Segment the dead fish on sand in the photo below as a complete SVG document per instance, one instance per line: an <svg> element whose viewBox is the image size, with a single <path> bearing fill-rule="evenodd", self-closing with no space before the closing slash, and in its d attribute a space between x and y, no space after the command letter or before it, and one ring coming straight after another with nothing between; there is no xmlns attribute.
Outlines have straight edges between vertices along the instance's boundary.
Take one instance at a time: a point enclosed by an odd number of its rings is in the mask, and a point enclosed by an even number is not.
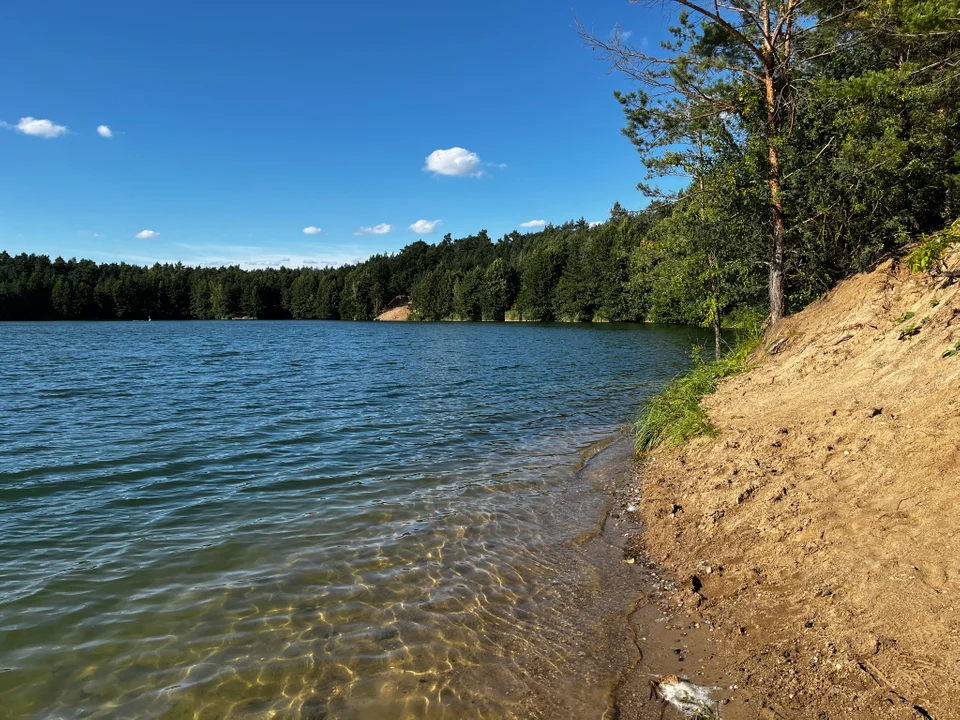
<svg viewBox="0 0 960 720"><path fill-rule="evenodd" d="M711 696L709 691L675 675L666 675L651 682L651 699L657 699L676 708L689 718L696 720L716 720L720 719L718 704Z"/></svg>

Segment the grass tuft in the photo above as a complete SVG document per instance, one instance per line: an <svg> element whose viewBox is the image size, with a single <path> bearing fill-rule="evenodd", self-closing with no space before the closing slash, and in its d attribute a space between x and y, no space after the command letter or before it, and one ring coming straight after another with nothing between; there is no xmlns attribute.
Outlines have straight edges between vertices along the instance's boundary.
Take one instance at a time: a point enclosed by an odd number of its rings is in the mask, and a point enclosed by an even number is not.
<svg viewBox="0 0 960 720"><path fill-rule="evenodd" d="M704 435L717 435L701 405L702 398L716 391L718 383L722 378L734 376L746 370L748 357L763 339L759 328L752 330L726 355L719 360L706 363L701 356L701 348L694 348L694 366L689 372L674 379L662 392L649 401L636 424L636 452L642 455L661 447L674 447L682 444L693 438Z"/></svg>
<svg viewBox="0 0 960 720"><path fill-rule="evenodd" d="M912 272L927 272L935 275L945 269L943 258L949 248L960 241L960 220L958 220L940 232L920 236L920 245L906 258L906 263Z"/></svg>

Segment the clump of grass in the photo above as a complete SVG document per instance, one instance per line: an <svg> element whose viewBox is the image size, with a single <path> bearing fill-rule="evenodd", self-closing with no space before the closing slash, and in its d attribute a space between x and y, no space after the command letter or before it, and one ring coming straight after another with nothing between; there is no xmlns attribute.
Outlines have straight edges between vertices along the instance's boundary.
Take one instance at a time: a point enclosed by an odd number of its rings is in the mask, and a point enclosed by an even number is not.
<svg viewBox="0 0 960 720"><path fill-rule="evenodd" d="M927 272L935 275L945 269L943 258L950 246L960 241L960 219L949 227L939 232L928 235L922 235L920 245L907 257L906 262L912 272Z"/></svg>
<svg viewBox="0 0 960 720"><path fill-rule="evenodd" d="M694 366L689 372L674 379L663 391L648 402L636 425L636 449L638 454L645 454L659 447L674 447L702 435L717 434L701 405L702 398L715 392L720 379L738 374L746 370L748 357L762 340L762 333L756 328L750 330L744 338L726 355L719 360L707 362L702 359L702 348L694 348Z"/></svg>
<svg viewBox="0 0 960 720"><path fill-rule="evenodd" d="M960 342L957 342L953 347L944 352L942 356L943 358L954 357L960 355Z"/></svg>
<svg viewBox="0 0 960 720"><path fill-rule="evenodd" d="M916 313L912 311L906 313L897 320L898 324L901 324L915 317Z"/></svg>

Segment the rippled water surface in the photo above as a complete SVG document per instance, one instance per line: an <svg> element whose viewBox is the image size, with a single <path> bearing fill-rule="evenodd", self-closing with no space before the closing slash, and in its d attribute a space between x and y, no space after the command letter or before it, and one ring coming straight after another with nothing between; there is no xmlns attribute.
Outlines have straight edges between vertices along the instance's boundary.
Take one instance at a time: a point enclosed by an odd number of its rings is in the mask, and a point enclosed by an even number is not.
<svg viewBox="0 0 960 720"><path fill-rule="evenodd" d="M595 523L605 498L574 469L586 447L619 431L645 396L681 368L692 332L655 326L305 323L154 323L0 324L0 716L12 718L414 718L513 717L528 694L572 663L581 627L568 611L581 583L597 582L566 542Z"/></svg>

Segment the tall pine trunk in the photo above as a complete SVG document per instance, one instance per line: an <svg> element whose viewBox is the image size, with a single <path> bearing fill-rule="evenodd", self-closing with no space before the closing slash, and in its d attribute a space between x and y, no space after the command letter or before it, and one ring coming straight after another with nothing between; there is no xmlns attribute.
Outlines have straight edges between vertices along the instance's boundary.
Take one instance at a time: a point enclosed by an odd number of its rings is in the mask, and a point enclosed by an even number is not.
<svg viewBox="0 0 960 720"><path fill-rule="evenodd" d="M786 228L781 189L781 171L776 144L779 133L778 118L776 108L775 61L772 51L768 50L764 54L765 75L764 80L767 110L767 135L769 170L770 207L772 215L772 251L769 270L769 291L771 323L775 325L785 316L784 265L784 251Z"/></svg>

